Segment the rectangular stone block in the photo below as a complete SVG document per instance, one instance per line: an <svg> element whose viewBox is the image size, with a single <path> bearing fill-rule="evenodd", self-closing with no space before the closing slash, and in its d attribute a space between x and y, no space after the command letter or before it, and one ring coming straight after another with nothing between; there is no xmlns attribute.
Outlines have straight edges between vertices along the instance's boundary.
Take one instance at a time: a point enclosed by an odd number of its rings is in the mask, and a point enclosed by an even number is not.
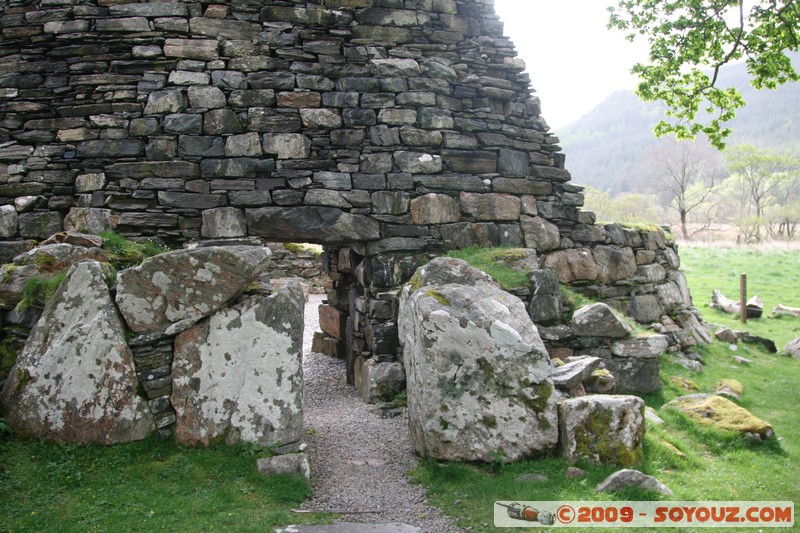
<svg viewBox="0 0 800 533"><path fill-rule="evenodd" d="M329 305L321 305L319 308L319 317L320 327L324 333L341 340L345 338L346 334L347 314Z"/></svg>
<svg viewBox="0 0 800 533"><path fill-rule="evenodd" d="M164 49L164 55L168 57L175 57L206 60L215 60L220 58L217 49L219 42L215 39L183 39L171 38L165 40Z"/></svg>
<svg viewBox="0 0 800 533"><path fill-rule="evenodd" d="M462 172L470 174L496 173L497 169L497 156L494 152L480 151L468 151L442 150L442 157L446 166L451 170L455 172Z"/></svg>

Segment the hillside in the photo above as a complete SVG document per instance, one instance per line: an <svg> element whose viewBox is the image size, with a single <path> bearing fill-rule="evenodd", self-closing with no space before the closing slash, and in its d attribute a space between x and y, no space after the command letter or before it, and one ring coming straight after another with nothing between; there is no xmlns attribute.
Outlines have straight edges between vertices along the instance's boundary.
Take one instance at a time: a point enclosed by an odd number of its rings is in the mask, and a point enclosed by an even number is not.
<svg viewBox="0 0 800 533"><path fill-rule="evenodd" d="M574 183L592 186L613 194L631 191L640 192L647 189L646 164L648 151L662 141L655 139L651 131L663 114L663 105L642 102L630 91L620 91L612 94L592 111L575 122L557 131L567 158L567 168L572 174ZM723 86L734 85L741 91L747 104L731 124L733 133L727 145L746 144L781 151L800 149L800 83L786 85L775 91L757 91L749 84L744 63L724 68L721 79Z"/></svg>

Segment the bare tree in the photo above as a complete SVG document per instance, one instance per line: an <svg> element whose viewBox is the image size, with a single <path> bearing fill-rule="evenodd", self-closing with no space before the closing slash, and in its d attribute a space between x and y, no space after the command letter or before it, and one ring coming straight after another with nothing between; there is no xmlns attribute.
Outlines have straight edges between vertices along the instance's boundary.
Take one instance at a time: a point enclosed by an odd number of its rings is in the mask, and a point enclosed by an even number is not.
<svg viewBox="0 0 800 533"><path fill-rule="evenodd" d="M660 192L666 200L670 208L678 214L682 238L689 240L691 236L687 227L687 221L691 213L701 207L710 213L711 209L706 203L716 185L726 178L727 174L722 159L717 151L711 148L707 142L701 141L690 142L671 140L655 149L652 154L653 170ZM712 219L706 218L704 226L710 225Z"/></svg>

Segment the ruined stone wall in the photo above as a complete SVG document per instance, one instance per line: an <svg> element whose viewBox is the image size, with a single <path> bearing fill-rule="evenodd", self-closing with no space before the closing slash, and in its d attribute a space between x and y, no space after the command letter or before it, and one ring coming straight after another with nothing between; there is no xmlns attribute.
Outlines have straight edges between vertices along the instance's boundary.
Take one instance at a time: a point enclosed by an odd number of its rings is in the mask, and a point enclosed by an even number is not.
<svg viewBox="0 0 800 533"><path fill-rule="evenodd" d="M215 5L204 1L140 2L122 0L8 1L0 7L0 257L5 263L36 241L62 229L113 230L132 236L155 236L175 245L195 240L252 237L281 242L310 242L326 245L321 266L333 281L322 321L332 352L348 357L348 379L354 381L356 360L392 363L398 354L396 289L410 278L418 266L449 249L477 245L533 248L540 266L554 269L561 281L616 302L646 323L689 308L675 253L660 232L596 226L594 214L582 210L582 188L570 184L564 157L543 118L524 68L495 13L492 0L236 0Z"/></svg>
<svg viewBox="0 0 800 533"><path fill-rule="evenodd" d="M100 0L64 3L7 1L2 16L0 157L5 239L41 239L63 227L89 229L112 227L124 233L160 236L170 241L254 235L270 239L328 243L369 242L369 253L432 249L479 243L520 245L539 212L567 234L579 218L580 190L570 185L554 138L541 118L538 100L530 95L529 80L490 3L482 0L329 0L313 2L231 2L221 6L197 2L126 3Z"/></svg>

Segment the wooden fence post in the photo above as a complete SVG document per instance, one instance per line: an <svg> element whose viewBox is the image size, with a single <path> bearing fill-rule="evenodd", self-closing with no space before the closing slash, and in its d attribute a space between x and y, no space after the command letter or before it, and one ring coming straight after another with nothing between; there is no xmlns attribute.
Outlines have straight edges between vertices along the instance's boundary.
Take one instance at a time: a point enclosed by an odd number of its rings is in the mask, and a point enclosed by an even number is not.
<svg viewBox="0 0 800 533"><path fill-rule="evenodd" d="M740 274L740 319L742 323L746 323L747 321L747 274Z"/></svg>

